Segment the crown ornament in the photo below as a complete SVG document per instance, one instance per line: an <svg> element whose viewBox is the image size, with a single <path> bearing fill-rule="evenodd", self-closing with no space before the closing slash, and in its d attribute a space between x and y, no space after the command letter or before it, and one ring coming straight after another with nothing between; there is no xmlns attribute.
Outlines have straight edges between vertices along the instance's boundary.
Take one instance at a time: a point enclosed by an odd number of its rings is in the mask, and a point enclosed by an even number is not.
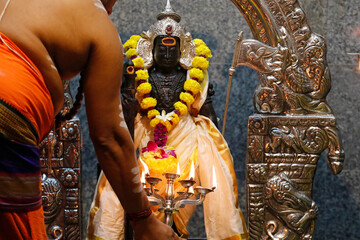
<svg viewBox="0 0 360 240"><path fill-rule="evenodd" d="M148 31L142 33L141 36L142 37L139 41L137 47L137 51L139 55L143 58L145 67L151 67L153 63L153 58L152 53L153 45L154 41L157 36L167 36L178 37L180 41L180 49L181 53L180 64L186 69L190 67L192 59L195 55L195 45L192 40L191 34L186 31L185 27L180 24L181 16L174 11L170 4L170 0L168 0L165 8L162 12L157 15L157 22L150 27Z"/></svg>
<svg viewBox="0 0 360 240"><path fill-rule="evenodd" d="M171 6L170 1L171 0L167 0L167 4L165 8L162 12L157 15L157 19L160 20L164 19L168 17L173 19L174 20L179 23L181 20L181 16L174 11Z"/></svg>
<svg viewBox="0 0 360 240"><path fill-rule="evenodd" d="M149 36L152 41L158 36L162 35L173 36L180 38L181 43L185 37L186 33L186 29L180 24L181 18L181 16L174 11L171 6L170 1L171 0L167 0L167 3L165 8L162 12L157 15L157 22L151 26L148 32Z"/></svg>

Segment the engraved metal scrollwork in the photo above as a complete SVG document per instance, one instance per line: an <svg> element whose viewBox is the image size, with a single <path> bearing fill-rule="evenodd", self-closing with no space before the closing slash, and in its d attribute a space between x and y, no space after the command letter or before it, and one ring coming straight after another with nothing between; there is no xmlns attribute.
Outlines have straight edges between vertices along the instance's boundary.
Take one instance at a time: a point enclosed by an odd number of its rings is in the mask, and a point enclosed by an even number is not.
<svg viewBox="0 0 360 240"><path fill-rule="evenodd" d="M263 119L259 117L254 117L249 120L249 130L250 128L252 132L259 134L265 134L267 133L267 129L268 123L267 125L266 119Z"/></svg>
<svg viewBox="0 0 360 240"><path fill-rule="evenodd" d="M278 176L271 178L266 185L265 192L266 190L266 201L269 212L275 216L277 220L271 220L266 223L266 230L267 236L263 239L277 239L281 240L290 239L308 239L313 234L315 221L314 220L317 216L318 211L314 201L295 188L291 180L283 173Z"/></svg>
<svg viewBox="0 0 360 240"><path fill-rule="evenodd" d="M268 152L271 148L271 152L277 153L278 151L285 152L291 153L289 152L301 153L300 144L299 145L299 140L296 136L291 130L291 129L286 126L282 126L281 128L277 128L277 127L271 129L270 134L272 140L271 143L267 143L266 148Z"/></svg>
<svg viewBox="0 0 360 240"><path fill-rule="evenodd" d="M40 144L40 157L41 171L43 174L42 184L43 192L43 206L47 231L49 239L77 240L81 239L81 222L80 213L81 215L80 196L80 156L82 145L82 134L79 120L75 117L74 119L62 123L58 130L50 132L49 136ZM72 99L68 88L65 95L65 104L62 111L68 111L72 104Z"/></svg>
<svg viewBox="0 0 360 240"><path fill-rule="evenodd" d="M261 137L257 136L254 137L250 139L249 137L248 152L248 157L252 159L252 162L261 162L263 157L263 141Z"/></svg>
<svg viewBox="0 0 360 240"><path fill-rule="evenodd" d="M299 141L302 148L304 152L309 153L315 153L320 154L328 145L329 139L325 130L321 129L321 128L313 126L301 132L297 132L300 141Z"/></svg>
<svg viewBox="0 0 360 240"><path fill-rule="evenodd" d="M300 153L304 152L309 153L315 153L320 154L328 145L329 139L327 135L326 131L318 127L310 127L306 129L301 129L293 127L282 126L281 128L275 127L270 130L271 142L267 143L266 148L267 151L276 152L278 151L292 153L290 152Z"/></svg>
<svg viewBox="0 0 360 240"><path fill-rule="evenodd" d="M80 239L80 227L77 225L70 225L66 227L66 239L69 240L76 240Z"/></svg>
<svg viewBox="0 0 360 240"><path fill-rule="evenodd" d="M257 119L263 119L256 115L249 120L249 140L247 163L247 186L259 186L248 193L249 209L249 228L251 239L311 239L314 230L316 210L315 203L311 200L312 192L312 186L318 160L322 151L329 147L328 162L331 172L337 173L341 171L344 159L337 129L333 117L317 117L299 116L295 117L279 116L267 116L268 126L267 133L254 131L252 126ZM270 183L282 190L276 190L276 195L273 196L274 200L269 201L270 197L268 193ZM290 206L295 207L296 203L303 207L307 204L308 209L297 207L296 214L288 210L282 210ZM263 216L257 216L261 213L257 210L259 206L264 206ZM294 229L296 225L305 226L306 230ZM258 219L265 219L264 223L259 227ZM285 201L281 201L284 198L290 198Z"/></svg>
<svg viewBox="0 0 360 240"><path fill-rule="evenodd" d="M73 101L70 93L68 92L64 92L64 103L63 107L60 112L61 115L63 115L67 114L70 110L73 104ZM69 81L64 81L67 82Z"/></svg>
<svg viewBox="0 0 360 240"><path fill-rule="evenodd" d="M248 215L249 220L248 225L249 231L251 236L256 239L260 239L261 237L263 226L265 222L265 213L264 198L264 194L262 190L262 186L257 184L251 184L249 185L248 186L248 196L250 200L251 201L248 201L249 206Z"/></svg>
<svg viewBox="0 0 360 240"><path fill-rule="evenodd" d="M345 156L344 151L342 147L340 138L339 133L336 127L326 127L325 129L329 138L329 150L327 158L328 164L330 169L333 174L337 174L340 173L343 168L343 165Z"/></svg>
<svg viewBox="0 0 360 240"><path fill-rule="evenodd" d="M252 165L249 164L248 168L248 175L251 180L255 182L264 182L267 180L268 172L267 174L267 169L265 165L256 164Z"/></svg>
<svg viewBox="0 0 360 240"><path fill-rule="evenodd" d="M75 209L71 209L69 210L65 210L65 216L66 222L71 223L78 223L79 215L78 211Z"/></svg>
<svg viewBox="0 0 360 240"><path fill-rule="evenodd" d="M75 186L78 182L78 174L72 169L65 169L60 178L63 184L67 187L71 187Z"/></svg>
<svg viewBox="0 0 360 240"><path fill-rule="evenodd" d="M79 128L78 124L77 124L73 122L67 122L62 128L62 136L68 140L72 140L78 138L79 134Z"/></svg>
<svg viewBox="0 0 360 240"><path fill-rule="evenodd" d="M56 240L58 240L62 239L64 234L63 234L64 232L62 228L60 226L54 225L50 230L50 234L48 234Z"/></svg>
<svg viewBox="0 0 360 240"><path fill-rule="evenodd" d="M305 13L301 8L298 0L231 0L238 8L246 20L255 38L244 40L239 37L234 56L236 66L248 66L259 72L258 77L258 83L254 96L254 104L255 114L249 117L248 133L247 168L247 202L249 234L251 240L270 239L283 240L287 239L298 240L312 239L317 213L316 205L311 198L315 172L320 155L324 150L329 149L327 161L331 172L336 175L342 171L344 160L344 153L333 113L325 98L331 89L331 77L326 58L326 45L323 37L311 31Z"/></svg>
<svg viewBox="0 0 360 240"><path fill-rule="evenodd" d="M268 9L272 15L268 17L276 23L276 29L273 30L277 36L273 38L277 43L272 46L267 44L263 39L259 38L260 41L252 39L246 40L242 40L239 44L239 53L237 61L237 66L248 66L259 71L259 83L254 96L254 100L256 109L259 113L267 113L278 114L282 113L291 114L297 113L328 114L332 113L331 109L324 100L331 87L331 80L329 71L326 60L326 46L323 37L311 32L305 15L303 11L300 7L298 1L288 1L254 0L249 2L264 9ZM243 4L242 8L249 7L252 11L251 4ZM265 27L265 22L259 25Z"/></svg>
<svg viewBox="0 0 360 240"><path fill-rule="evenodd" d="M41 181L42 190L43 194L42 195L43 208L45 219L45 223L48 224L52 222L56 217L59 212L62 201L62 188L59 182L56 178L46 176L44 173L42 176L42 183Z"/></svg>

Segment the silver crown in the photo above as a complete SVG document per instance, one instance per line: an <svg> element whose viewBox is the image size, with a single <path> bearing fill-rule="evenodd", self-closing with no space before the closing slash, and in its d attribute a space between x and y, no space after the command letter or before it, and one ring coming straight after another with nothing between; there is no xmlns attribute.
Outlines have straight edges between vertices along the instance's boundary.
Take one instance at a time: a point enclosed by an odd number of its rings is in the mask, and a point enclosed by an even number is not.
<svg viewBox="0 0 360 240"><path fill-rule="evenodd" d="M184 68L188 68L191 64L192 59L195 55L195 46L192 40L191 35L180 23L181 19L180 15L175 12L172 8L170 4L170 0L168 0L165 8L162 12L157 15L157 22L151 26L149 30L141 34L142 38L138 41L137 51L139 55L143 58L145 66L149 67L153 64L152 51L154 40L156 37L161 35L177 37L180 39L180 44L181 56L180 63Z"/></svg>
<svg viewBox="0 0 360 240"><path fill-rule="evenodd" d="M162 12L157 15L157 18L158 22L151 26L148 32L152 41L158 36L161 35L175 36L180 38L181 43L185 37L186 31L185 27L183 27L180 23L181 19L180 15L175 12L172 8L170 2L170 0L167 0L167 3L165 8Z"/></svg>
<svg viewBox="0 0 360 240"><path fill-rule="evenodd" d="M170 0L167 0L167 4L165 8L162 12L157 15L157 19L160 20L161 20L168 17L171 18L177 22L180 22L181 20L181 16L175 12L172 8L170 4Z"/></svg>

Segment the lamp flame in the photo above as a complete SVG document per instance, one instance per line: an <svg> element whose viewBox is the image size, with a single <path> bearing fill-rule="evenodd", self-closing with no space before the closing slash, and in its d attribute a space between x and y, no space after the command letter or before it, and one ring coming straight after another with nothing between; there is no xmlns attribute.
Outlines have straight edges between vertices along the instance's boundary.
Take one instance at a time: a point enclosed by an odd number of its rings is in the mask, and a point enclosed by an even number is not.
<svg viewBox="0 0 360 240"><path fill-rule="evenodd" d="M213 180L212 178L213 182L212 186L213 184L213 187L217 187L217 182L215 170L215 167L213 166L212 176Z"/></svg>
<svg viewBox="0 0 360 240"><path fill-rule="evenodd" d="M142 171L141 176L141 182L142 184L146 184L145 179L145 173L146 172Z"/></svg>
<svg viewBox="0 0 360 240"><path fill-rule="evenodd" d="M177 165L177 169L176 174L179 175L180 175L180 166L178 161Z"/></svg>
<svg viewBox="0 0 360 240"><path fill-rule="evenodd" d="M142 164L144 169L143 170L141 174L141 181L144 185L145 183L145 176L150 174L149 169L145 162L141 159L141 157L139 158L141 163Z"/></svg>
<svg viewBox="0 0 360 240"><path fill-rule="evenodd" d="M143 161L141 157L140 156L140 161L144 168L145 175L146 174L150 174L149 168L148 168L147 164Z"/></svg>
<svg viewBox="0 0 360 240"><path fill-rule="evenodd" d="M194 194L194 189L192 185L191 187L190 187L188 192Z"/></svg>
<svg viewBox="0 0 360 240"><path fill-rule="evenodd" d="M190 180L194 180L195 178L195 171L194 162L192 161L191 165L190 172L189 176Z"/></svg>

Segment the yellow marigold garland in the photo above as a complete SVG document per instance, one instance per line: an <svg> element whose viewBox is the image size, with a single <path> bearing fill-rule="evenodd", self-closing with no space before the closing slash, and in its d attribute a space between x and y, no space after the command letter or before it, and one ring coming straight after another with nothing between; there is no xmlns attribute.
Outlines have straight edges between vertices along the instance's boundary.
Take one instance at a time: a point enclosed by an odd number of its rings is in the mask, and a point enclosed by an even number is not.
<svg viewBox="0 0 360 240"><path fill-rule="evenodd" d="M149 94L150 93L152 89L152 85L150 83L146 82L145 83L141 83L137 88L138 89L136 89L139 95L142 96L146 94Z"/></svg>
<svg viewBox="0 0 360 240"><path fill-rule="evenodd" d="M186 92L181 92L179 97L181 101L185 102L189 107L192 103L193 103L195 99L194 98L190 93Z"/></svg>
<svg viewBox="0 0 360 240"><path fill-rule="evenodd" d="M155 98L149 97L145 97L147 98L143 98L140 104L140 105L142 109L146 109L154 107L157 105L157 100Z"/></svg>
<svg viewBox="0 0 360 240"><path fill-rule="evenodd" d="M198 39L194 39L194 42L196 47L204 45L207 45L202 41L204 40Z"/></svg>
<svg viewBox="0 0 360 240"><path fill-rule="evenodd" d="M202 81L204 77L203 71L197 68L192 68L189 72L189 74L190 78L195 79L199 80L197 81Z"/></svg>
<svg viewBox="0 0 360 240"><path fill-rule="evenodd" d="M173 118L170 120L173 124L174 126L178 124L179 120L179 116L178 115L174 113L171 117Z"/></svg>
<svg viewBox="0 0 360 240"><path fill-rule="evenodd" d="M132 60L135 68L144 68L144 63L142 58L140 57L136 57L138 58L135 58Z"/></svg>
<svg viewBox="0 0 360 240"><path fill-rule="evenodd" d="M171 116L170 121L167 117L166 121L162 120L160 112L155 109L158 100L149 96L152 88L148 80L149 77L147 69L144 68L144 62L142 58L137 55L136 47L138 42L141 37L138 35L132 35L129 40L125 42L124 47L127 58L132 60L135 68L136 78L134 79L138 82L137 93L140 98L139 100L141 109L147 112L147 116L150 120L150 125L154 128L160 126L166 127L166 131L168 132L179 123L179 116L187 113L188 109L187 105L190 106L195 100L195 96L201 92L201 83L204 77L204 71L208 68L209 64L207 59L212 57L210 49L206 45L201 39L194 39L196 55L192 62L192 67L189 72L190 79L187 79L184 84L184 90L187 91L180 94L180 100L174 104L175 111ZM160 127L158 130L162 131Z"/></svg>
<svg viewBox="0 0 360 240"><path fill-rule="evenodd" d="M161 123L164 124L168 132L170 132L172 128L172 124L168 121L163 122Z"/></svg>
<svg viewBox="0 0 360 240"><path fill-rule="evenodd" d="M210 49L205 45L201 45L197 47L196 48L196 54L200 56L205 56L207 58L211 58L212 56Z"/></svg>
<svg viewBox="0 0 360 240"><path fill-rule="evenodd" d="M135 79L136 81L141 80L147 80L149 78L148 71L144 70L138 70L137 72L136 70L136 75Z"/></svg>
<svg viewBox="0 0 360 240"><path fill-rule="evenodd" d="M206 58L197 56L195 57L194 58L192 62L192 67L201 69L202 70L206 70L208 68L209 64L209 63Z"/></svg>
<svg viewBox="0 0 360 240"><path fill-rule="evenodd" d="M152 119L158 115L160 115L160 112L158 110L154 109L150 110L149 110L147 114L147 117L150 119Z"/></svg>
<svg viewBox="0 0 360 240"><path fill-rule="evenodd" d="M142 37L139 35L132 35L130 38L130 40L134 40L137 44L138 40Z"/></svg>
<svg viewBox="0 0 360 240"><path fill-rule="evenodd" d="M177 111L181 113L179 114L182 115L186 114L188 109L187 110L187 106L183 103L179 101L175 103L174 106Z"/></svg>
<svg viewBox="0 0 360 240"><path fill-rule="evenodd" d="M130 49L135 49L137 44L137 41L130 39L128 41L127 40L123 46L126 52L127 51Z"/></svg>
<svg viewBox="0 0 360 240"><path fill-rule="evenodd" d="M154 128L160 123L161 123L161 120L158 118L153 118L150 122L150 126Z"/></svg>
<svg viewBox="0 0 360 240"><path fill-rule="evenodd" d="M137 53L136 49L130 48L126 53L126 57L129 59L134 56L138 54Z"/></svg>
<svg viewBox="0 0 360 240"><path fill-rule="evenodd" d="M187 91L193 92L191 93L195 95L197 94L201 91L201 87L200 83L195 80L191 79L189 79L185 81L184 85L184 89Z"/></svg>

